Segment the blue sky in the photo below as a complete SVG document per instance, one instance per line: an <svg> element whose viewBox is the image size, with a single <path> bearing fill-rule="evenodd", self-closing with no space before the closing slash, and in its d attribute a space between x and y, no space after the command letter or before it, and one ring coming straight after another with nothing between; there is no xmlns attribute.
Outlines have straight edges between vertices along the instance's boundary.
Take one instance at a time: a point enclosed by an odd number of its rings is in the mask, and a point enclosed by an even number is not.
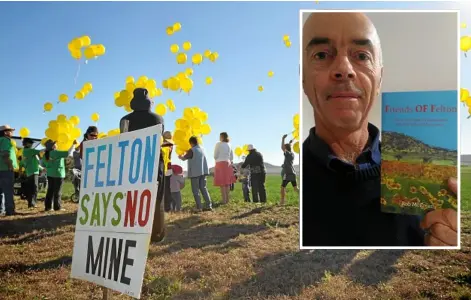
<svg viewBox="0 0 471 300"><path fill-rule="evenodd" d="M280 165L283 159L279 145L282 134L292 131L292 116L299 111L299 9L396 9L457 8L457 3L357 2L321 2L317 4L313 2L225 2L138 2L0 2L0 46L4 51L0 58L2 68L0 92L3 96L0 123L7 123L17 128L28 127L33 137L43 138L48 122L61 113L80 116L82 132L91 123L90 115L95 112L100 113L99 129L106 132L117 127L119 120L125 113L124 109L115 107L113 94L124 87L125 78L130 75L136 78L143 75L156 79L159 86L162 80L188 67L176 64L174 55L169 50L170 44L190 41L193 47L190 53L207 49L218 52L220 56L215 65L207 62L195 68L194 80L195 86L190 96L166 91L162 96L154 99L157 104L172 98L178 110L165 116L166 129L173 130L175 120L181 116L186 106L198 106L209 114L209 123L214 131L203 139L212 165L213 148L221 131L226 131L231 135L233 147L252 142L264 155L267 162ZM72 38L88 34L94 43L105 44L105 55L82 66L76 86L74 80L78 65L67 49L67 44ZM94 91L82 101L72 100L73 94L86 82L93 83ZM176 22L182 23L182 30L169 38L164 29ZM55 104L53 112L43 114L42 107L47 100ZM69 94L69 103L56 105L60 93ZM281 40L284 34L291 36L292 48L286 48ZM462 71L462 82L470 82L471 72ZM463 145L463 151L471 154L471 140ZM203 82L206 76L213 76L213 84L208 86ZM273 78L266 76L269 70L276 72ZM464 3L461 7L470 12L470 6ZM256 91L259 84L266 89L262 92ZM469 119L463 126L471 127ZM471 19L469 15L464 14L464 19ZM470 63L463 59L463 65Z"/></svg>

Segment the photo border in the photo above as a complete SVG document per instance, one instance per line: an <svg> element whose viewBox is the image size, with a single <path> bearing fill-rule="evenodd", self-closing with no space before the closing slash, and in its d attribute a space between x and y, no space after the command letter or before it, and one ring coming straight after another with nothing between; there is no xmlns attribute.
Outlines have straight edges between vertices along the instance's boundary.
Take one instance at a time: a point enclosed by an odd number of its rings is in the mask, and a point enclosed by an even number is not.
<svg viewBox="0 0 471 300"><path fill-rule="evenodd" d="M318 10L314 9L300 9L299 12L299 60L300 69L299 94L300 98L299 102L300 110L300 137L303 138L303 94L304 94L302 82L303 74L302 62L303 56L302 42L303 24L303 13L310 13L347 12L376 13L386 13L390 12L399 13L457 13L457 94L457 133L458 137L457 178L457 196L458 208L457 206L458 241L457 246L453 247L441 246L417 246L413 247L401 246L394 247L374 246L325 246L315 247L302 245L303 233L303 220L302 216L303 206L303 164L302 160L303 154L303 148L301 143L300 148L300 191L299 214L299 250L333 249L387 249L391 250L395 249L414 250L420 249L425 250L461 250L461 119L461 103L460 99L461 77L461 61L460 40L461 32L460 28L461 20L461 13L459 9L433 10L418 10L370 9L361 9L357 10L353 9Z"/></svg>

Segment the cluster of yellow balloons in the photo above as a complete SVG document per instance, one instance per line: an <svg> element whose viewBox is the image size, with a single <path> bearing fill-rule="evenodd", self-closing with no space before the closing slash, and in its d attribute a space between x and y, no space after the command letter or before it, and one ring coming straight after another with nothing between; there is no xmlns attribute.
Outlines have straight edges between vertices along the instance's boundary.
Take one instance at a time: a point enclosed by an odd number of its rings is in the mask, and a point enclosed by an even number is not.
<svg viewBox="0 0 471 300"><path fill-rule="evenodd" d="M181 30L181 23L177 22L178 23L174 23L172 26L168 26L166 29L166 32L168 36L175 34L173 33L177 32Z"/></svg>
<svg viewBox="0 0 471 300"><path fill-rule="evenodd" d="M78 100L81 100L85 98L93 89L93 85L89 82L88 82L86 83L85 83L81 89L82 90L77 91L75 94L74 98Z"/></svg>
<svg viewBox="0 0 471 300"><path fill-rule="evenodd" d="M242 156L247 156L249 152L248 150L248 146L247 144L240 147L241 146L236 147L234 151L235 155L239 157Z"/></svg>
<svg viewBox="0 0 471 300"><path fill-rule="evenodd" d="M192 90L194 85L193 81L190 77L193 73L193 69L189 68L184 72L180 72L175 76L173 76L163 80L162 83L163 88L173 91L181 91L181 90L189 94L191 90Z"/></svg>
<svg viewBox="0 0 471 300"><path fill-rule="evenodd" d="M292 43L291 43L289 35L284 35L283 37L283 41L286 47L289 48L291 47Z"/></svg>
<svg viewBox="0 0 471 300"><path fill-rule="evenodd" d="M175 105L172 99L168 99L166 102L166 104L161 103L157 104L155 108L155 112L159 115L164 116L167 112L167 108L170 112L174 112L176 109Z"/></svg>
<svg viewBox="0 0 471 300"><path fill-rule="evenodd" d="M84 50L83 53L87 60L101 56L105 54L106 50L104 45L100 44L92 45L91 42L91 38L88 36L80 36L82 37L75 38L68 43L68 48L72 57L78 60L82 58L82 49Z"/></svg>
<svg viewBox="0 0 471 300"><path fill-rule="evenodd" d="M182 49L185 51L189 51L191 48L192 47L191 42L187 41L185 41L182 45ZM170 51L173 53L178 53L178 52L180 49L179 45L177 44L172 44L170 47Z"/></svg>
<svg viewBox="0 0 471 300"><path fill-rule="evenodd" d="M67 151L72 145L74 140L80 139L81 134L81 130L77 127L80 122L79 116L73 116L68 119L65 114L58 115L56 120L51 120L48 125L48 127L45 132L46 138L42 138L41 144L44 145L47 140L50 139L57 142L57 146L58 150Z"/></svg>
<svg viewBox="0 0 471 300"><path fill-rule="evenodd" d="M300 150L299 139L299 128L300 118L299 114L295 114L293 118L293 124L294 128L293 135L293 139L296 141L293 146L293 150L294 152L299 154Z"/></svg>
<svg viewBox="0 0 471 300"><path fill-rule="evenodd" d="M155 80L143 75L139 77L136 82L134 76L129 76L126 78L125 85L124 89L119 92L115 92L114 96L115 102L116 107L123 107L127 112L131 112L132 110L130 106L131 101L133 97L133 93L136 88L145 88L148 90L150 98L158 97L162 96L163 93L162 89L158 88Z"/></svg>
<svg viewBox="0 0 471 300"><path fill-rule="evenodd" d="M115 136L120 134L120 130L118 127L117 129L113 129L108 131L107 133L101 132L98 134L98 139L103 139L103 138Z"/></svg>
<svg viewBox="0 0 471 300"><path fill-rule="evenodd" d="M199 144L202 144L202 136L210 133L211 129L210 125L206 123L209 115L198 107L188 107L184 109L182 118L175 120L175 130L173 134L173 139L176 146L176 152L178 155L182 155L192 147L189 143L189 138L192 136L196 136Z"/></svg>

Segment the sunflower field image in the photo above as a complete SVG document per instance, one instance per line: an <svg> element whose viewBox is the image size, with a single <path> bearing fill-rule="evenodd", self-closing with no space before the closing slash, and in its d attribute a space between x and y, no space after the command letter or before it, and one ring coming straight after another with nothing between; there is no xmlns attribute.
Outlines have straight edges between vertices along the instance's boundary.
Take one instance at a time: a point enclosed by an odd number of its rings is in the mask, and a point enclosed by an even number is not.
<svg viewBox="0 0 471 300"><path fill-rule="evenodd" d="M420 104L420 109L416 109L416 103L428 103L423 99L431 97L416 97L422 93L412 92L405 93L385 93L391 95L383 95L383 120L381 144L382 152L381 175L381 204L383 212L419 215L424 215L428 210L451 208L457 210L457 200L456 195L451 194L447 187L447 182L450 177L457 177L457 114L452 112L447 113L434 111L433 107L440 107L445 111L447 106L429 104L425 105ZM452 103L457 101L451 93L446 102L446 97L439 97L445 102ZM393 102L395 107L400 107L406 113L398 114L398 109L392 112ZM413 94L408 97L400 94ZM416 110L425 110L418 114Z"/></svg>

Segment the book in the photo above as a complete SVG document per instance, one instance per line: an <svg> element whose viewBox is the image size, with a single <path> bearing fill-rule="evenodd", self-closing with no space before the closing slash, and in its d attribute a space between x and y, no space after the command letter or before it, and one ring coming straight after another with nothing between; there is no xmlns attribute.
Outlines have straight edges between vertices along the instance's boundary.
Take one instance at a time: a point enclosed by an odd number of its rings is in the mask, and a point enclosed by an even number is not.
<svg viewBox="0 0 471 300"><path fill-rule="evenodd" d="M449 191L447 182L450 177L457 178L458 144L458 91L447 91L388 92L382 94L381 163L381 208L382 212L416 215L422 216L431 210L451 208L457 210L457 197Z"/></svg>

